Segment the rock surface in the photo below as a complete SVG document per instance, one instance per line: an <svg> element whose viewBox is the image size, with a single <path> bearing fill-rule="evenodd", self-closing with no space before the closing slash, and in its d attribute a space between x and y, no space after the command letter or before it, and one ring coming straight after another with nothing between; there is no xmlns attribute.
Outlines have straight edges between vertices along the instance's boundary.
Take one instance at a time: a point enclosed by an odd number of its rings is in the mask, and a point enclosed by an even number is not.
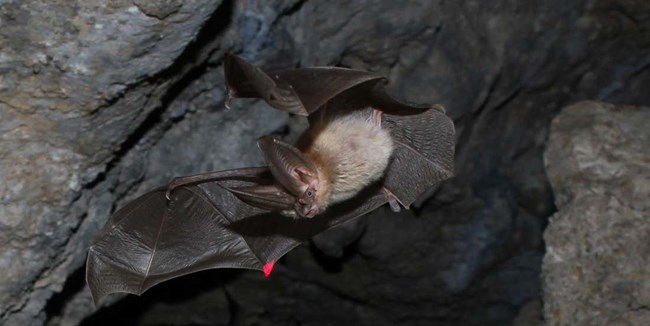
<svg viewBox="0 0 650 326"><path fill-rule="evenodd" d="M560 108L583 98L649 105L649 2L600 0L515 2L509 1L354 1L343 11L338 3L314 1L136 1L0 1L0 244L0 324L77 324L94 311L81 272L89 242L114 209L130 199L176 175L260 163L253 139L263 134L291 137L296 132L286 124L286 116L254 102L239 102L232 111L223 110L223 53L236 52L265 67L340 65L382 73L393 81L391 93L410 101L444 103L457 128L457 177L423 198L413 210L397 215L380 211L343 230L322 235L312 246L302 246L279 264L274 278L262 280L256 274L213 271L162 285L140 298L128 297L86 319L86 324L136 314L135 322L152 323L160 319L181 325L190 319L164 319L163 311L192 313L195 324L225 324L229 319L273 324L350 322L427 324L436 323L503 324L531 312L539 298L539 274L543 245L541 235L547 219L554 211L553 195L544 172L542 153L550 121ZM190 292L185 297L174 294L177 289Z"/></svg>
<svg viewBox="0 0 650 326"><path fill-rule="evenodd" d="M558 211L551 219L544 235L547 247L543 268L544 315L548 325L596 324L619 325L649 325L650 321L650 131L650 109L646 107L618 106L597 102L581 102L565 109L554 119L545 156L545 166L555 194Z"/></svg>

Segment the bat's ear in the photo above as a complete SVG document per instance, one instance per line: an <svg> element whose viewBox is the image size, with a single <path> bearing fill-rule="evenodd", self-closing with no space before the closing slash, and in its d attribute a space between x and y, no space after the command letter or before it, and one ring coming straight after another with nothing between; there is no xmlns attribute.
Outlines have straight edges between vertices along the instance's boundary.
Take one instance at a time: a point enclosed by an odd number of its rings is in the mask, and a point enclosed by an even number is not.
<svg viewBox="0 0 650 326"><path fill-rule="evenodd" d="M271 137L267 136L258 139L258 145L262 152L271 172L276 180L289 191L296 196L302 195L306 188L315 182L318 182L318 174L315 165L307 158L295 147Z"/></svg>

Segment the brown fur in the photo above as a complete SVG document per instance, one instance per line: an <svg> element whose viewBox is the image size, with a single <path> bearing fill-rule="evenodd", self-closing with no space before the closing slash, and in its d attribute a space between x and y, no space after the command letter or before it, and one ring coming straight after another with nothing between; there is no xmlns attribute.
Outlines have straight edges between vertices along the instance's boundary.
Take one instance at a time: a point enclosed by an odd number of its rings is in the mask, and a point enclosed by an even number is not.
<svg viewBox="0 0 650 326"><path fill-rule="evenodd" d="M393 149L393 142L389 132L379 126L378 122L373 120L372 116L359 114L350 114L348 115L335 117L311 128L303 134L298 142L298 146L317 167L320 180L316 200L320 209L325 209L328 205L348 199L352 197L365 187L381 178L389 162Z"/></svg>

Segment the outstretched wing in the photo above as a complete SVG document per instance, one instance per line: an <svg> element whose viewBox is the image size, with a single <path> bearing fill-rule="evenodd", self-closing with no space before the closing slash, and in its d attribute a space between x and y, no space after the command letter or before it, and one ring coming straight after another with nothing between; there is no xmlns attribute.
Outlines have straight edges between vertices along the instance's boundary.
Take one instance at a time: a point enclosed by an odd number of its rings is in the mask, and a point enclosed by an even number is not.
<svg viewBox="0 0 650 326"><path fill-rule="evenodd" d="M361 201L348 201L334 207L325 214L309 219L295 219L249 205L232 192L230 188L251 186L250 182L235 180L222 180L178 187L171 194L169 202L165 196L166 189L159 189L145 194L119 210L113 215L90 247L86 267L86 278L95 304L111 293L124 292L139 295L158 283L177 277L202 270L216 268L238 268L263 270L302 242L327 229L370 211L383 204L385 200L370 189L359 196Z"/></svg>
<svg viewBox="0 0 650 326"><path fill-rule="evenodd" d="M250 215L255 211L254 207L242 205L236 207L232 204L215 209L201 192L197 193L197 186L179 188L174 192L173 199L168 203L165 197L166 189L159 189L146 194L130 203L112 215L105 227L95 239L89 250L86 268L86 279L96 304L109 293L125 292L139 295L151 287L163 281L203 269L224 267L255 268L259 265L259 260L246 246L245 242L224 227L228 217L221 212L245 211ZM226 189L220 188L218 193L213 194L218 198L228 196Z"/></svg>
<svg viewBox="0 0 650 326"><path fill-rule="evenodd" d="M235 55L229 55L226 59L224 66L225 75L228 86L229 102L231 98L241 97L246 98L260 98L266 101L273 108L295 114L306 116L314 112L331 99L343 92L356 86L366 83L376 84L386 82L384 77L366 72L344 68L330 67L300 68L265 72Z"/></svg>

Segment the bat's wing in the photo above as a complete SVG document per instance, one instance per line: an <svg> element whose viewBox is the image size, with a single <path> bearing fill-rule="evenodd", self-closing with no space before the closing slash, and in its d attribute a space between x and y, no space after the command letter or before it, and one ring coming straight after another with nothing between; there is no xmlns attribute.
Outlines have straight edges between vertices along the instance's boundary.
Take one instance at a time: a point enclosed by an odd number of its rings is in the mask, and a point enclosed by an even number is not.
<svg viewBox="0 0 650 326"><path fill-rule="evenodd" d="M309 219L295 219L249 205L241 199L250 201L251 192L246 191L247 187L254 187L254 183L235 180L223 180L176 187L167 201L165 189L156 190L142 196L120 209L113 215L90 247L86 267L86 277L93 299L96 303L109 294L117 292L140 294L158 283L193 272L215 268L238 268L262 270L269 273L275 261L302 242L331 227L373 210L385 202L384 198L371 189L361 194L362 202L350 201L335 206L325 214ZM241 197L241 190L231 191L236 188L242 189L246 196Z"/></svg>
<svg viewBox="0 0 650 326"><path fill-rule="evenodd" d="M113 215L90 247L86 268L86 278L95 302L112 293L125 292L139 295L160 282L198 271L215 268L242 268L268 271L277 260L304 241L325 230L367 213L386 203L387 199L384 190L389 190L407 208L419 195L433 185L451 176L453 169L453 125L439 110L431 109L418 114L406 116L384 114L384 123L390 128L396 143L394 155L383 182L367 188L350 200L334 205L315 217L295 219L251 205L250 195L264 194L264 186L256 188L258 192L246 190L256 185L254 181L227 180L207 182L176 187L167 201L165 188L145 194L119 210Z"/></svg>
<svg viewBox="0 0 650 326"><path fill-rule="evenodd" d="M275 109L304 116L310 115L332 102L331 107L344 107L348 110L357 109L367 106L376 107L395 115L410 115L426 111L432 107L428 104L420 105L408 104L397 100L388 95L385 88L388 82L387 78L379 75L357 70L337 67L321 67L301 68L271 71L265 71L249 63L235 55L227 55L224 65L224 69L228 90L227 107L233 98L258 98L262 99Z"/></svg>
<svg viewBox="0 0 650 326"><path fill-rule="evenodd" d="M246 98L261 98L274 108L299 115L306 116L316 111L330 100L343 92L362 84L368 84L372 87L376 84L386 84L386 79L381 76L362 71L335 67L300 68L265 72L235 55L229 55L226 59L224 66L225 77L228 85L228 97L227 104L233 98L239 97Z"/></svg>
<svg viewBox="0 0 650 326"><path fill-rule="evenodd" d="M383 183L385 188L396 196L398 200L403 206L408 207L425 191L440 182L454 175L454 126L452 120L445 115L441 106L434 106L425 111L410 115L383 113L382 125L391 131L395 146L392 159L387 169Z"/></svg>

